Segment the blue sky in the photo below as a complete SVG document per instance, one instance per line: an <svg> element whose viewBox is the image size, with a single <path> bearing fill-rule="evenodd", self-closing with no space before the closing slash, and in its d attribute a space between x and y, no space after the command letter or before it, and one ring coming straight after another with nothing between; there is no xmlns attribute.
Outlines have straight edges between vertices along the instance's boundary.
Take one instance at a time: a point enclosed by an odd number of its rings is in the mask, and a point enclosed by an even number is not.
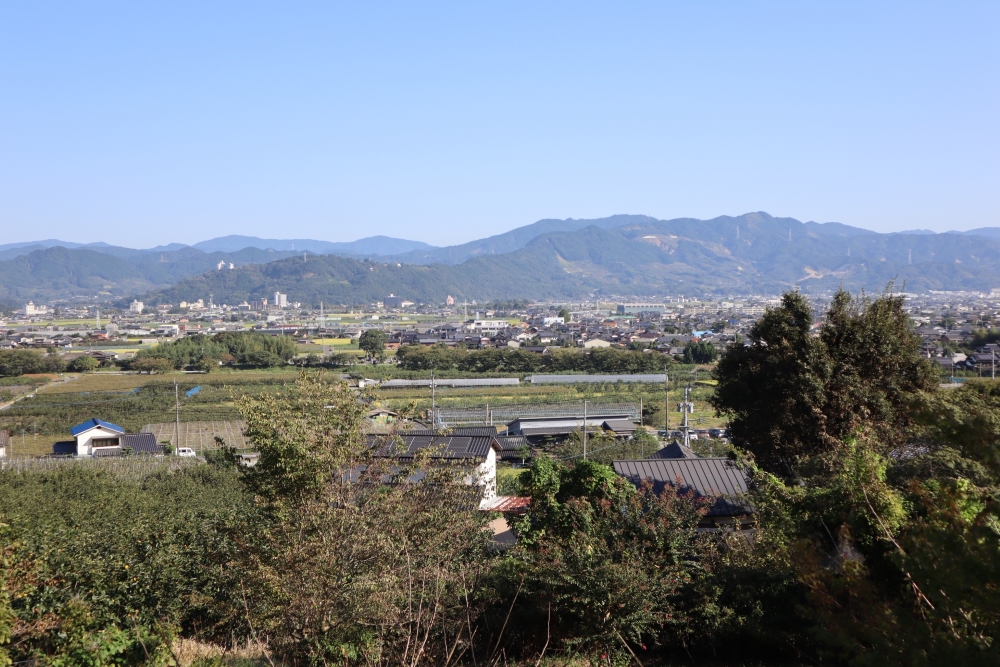
<svg viewBox="0 0 1000 667"><path fill-rule="evenodd" d="M72 241L100 240L137 247L231 234L349 240L378 233L447 245L497 233L547 217L597 217L618 213L703 217L762 210L803 220L838 221L881 231L923 228L945 231L1000 224L1000 3L711 2L589 3L256 3L230 3L5 3L0 6L0 243L54 237Z"/></svg>

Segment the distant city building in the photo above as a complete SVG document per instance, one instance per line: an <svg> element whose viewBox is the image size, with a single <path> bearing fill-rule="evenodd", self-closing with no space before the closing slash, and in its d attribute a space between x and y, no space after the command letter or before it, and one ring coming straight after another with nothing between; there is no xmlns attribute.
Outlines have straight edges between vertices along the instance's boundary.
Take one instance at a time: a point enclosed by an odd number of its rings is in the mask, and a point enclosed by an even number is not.
<svg viewBox="0 0 1000 667"><path fill-rule="evenodd" d="M452 306L455 304L455 300L453 296L449 295L448 295L445 302L447 306Z"/></svg>
<svg viewBox="0 0 1000 667"><path fill-rule="evenodd" d="M383 304L385 308L402 308L403 299L402 297L391 294L383 299Z"/></svg>
<svg viewBox="0 0 1000 667"><path fill-rule="evenodd" d="M287 299L287 295L279 292L275 292L273 305L279 308L283 308L287 307L288 303Z"/></svg>
<svg viewBox="0 0 1000 667"><path fill-rule="evenodd" d="M36 306L31 300L24 307L24 316L35 316L44 315L48 313L48 307L43 305Z"/></svg>
<svg viewBox="0 0 1000 667"><path fill-rule="evenodd" d="M143 302L137 300L133 300L133 301L130 305L129 309L131 313L140 314L143 312L145 306Z"/></svg>
<svg viewBox="0 0 1000 667"><path fill-rule="evenodd" d="M510 326L509 322L505 320L476 320L467 326L470 331L483 334L495 334L506 329Z"/></svg>
<svg viewBox="0 0 1000 667"><path fill-rule="evenodd" d="M227 267L227 263L224 261L219 261L217 265L217 270L221 271ZM228 266L229 271L234 269L234 264L230 262Z"/></svg>

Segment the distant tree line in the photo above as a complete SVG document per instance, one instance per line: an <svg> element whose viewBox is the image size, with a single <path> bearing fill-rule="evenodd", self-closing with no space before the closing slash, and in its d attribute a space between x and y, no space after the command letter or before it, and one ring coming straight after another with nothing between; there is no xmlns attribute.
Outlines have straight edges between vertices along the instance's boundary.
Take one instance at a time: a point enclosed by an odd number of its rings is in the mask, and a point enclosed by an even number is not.
<svg viewBox="0 0 1000 667"><path fill-rule="evenodd" d="M27 374L46 373L56 373L64 371L66 367L65 362L57 355L44 354L33 350L5 350L0 352L0 377L14 377Z"/></svg>
<svg viewBox="0 0 1000 667"><path fill-rule="evenodd" d="M671 358L660 353L600 348L589 350L567 350L553 348L550 353L544 355L521 349L506 348L469 350L460 347L408 345L400 347L395 354L400 368L406 370L455 370L478 373L501 372L510 373L558 372L610 373L618 374L663 372L665 364L674 363Z"/></svg>
<svg viewBox="0 0 1000 667"><path fill-rule="evenodd" d="M158 359L167 361L173 369L195 366L207 370L221 363L258 368L283 365L296 354L294 341L285 336L272 336L256 332L226 332L210 336L198 335L186 337L148 349L140 351L132 362L134 370L163 370L159 368L148 368L151 360Z"/></svg>

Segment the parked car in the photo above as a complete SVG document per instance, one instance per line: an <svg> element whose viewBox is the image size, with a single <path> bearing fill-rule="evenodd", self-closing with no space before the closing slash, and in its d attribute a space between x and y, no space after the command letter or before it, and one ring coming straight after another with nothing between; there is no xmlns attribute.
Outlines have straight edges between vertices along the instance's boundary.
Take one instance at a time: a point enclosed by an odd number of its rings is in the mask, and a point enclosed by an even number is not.
<svg viewBox="0 0 1000 667"><path fill-rule="evenodd" d="M176 455L182 457L196 457L196 452L192 448L182 447L177 449Z"/></svg>

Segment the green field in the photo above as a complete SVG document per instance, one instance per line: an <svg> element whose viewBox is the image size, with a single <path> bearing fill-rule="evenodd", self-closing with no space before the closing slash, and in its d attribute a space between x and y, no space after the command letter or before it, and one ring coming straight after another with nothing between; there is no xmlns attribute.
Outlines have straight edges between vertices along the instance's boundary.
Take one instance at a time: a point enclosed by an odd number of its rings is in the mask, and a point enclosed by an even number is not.
<svg viewBox="0 0 1000 667"><path fill-rule="evenodd" d="M138 432L148 424L174 422L176 381L180 422L231 422L241 419L236 407L236 397L277 391L297 378L299 370L289 367L271 369L249 370L221 369L210 374L171 373L164 375L145 375L99 372L67 377L66 381L51 383L37 390L34 397L21 399L0 413L0 427L19 440L13 452L37 455L48 453L54 441L70 439L69 428L94 416L120 425L130 432ZM438 387L435 392L435 402L438 408L472 408L518 404L567 403L584 403L642 402L646 410L645 425L663 429L664 387L650 384L534 385L523 383L517 386L460 388ZM394 410L406 410L420 416L431 407L431 391L426 387L381 390L378 404ZM706 381L699 381L691 389L695 412L688 417L693 427L709 428L724 425L707 402L715 389ZM679 426L681 416L675 406L682 398L682 389L676 379L671 383L669 420L671 428ZM21 394L29 383L36 385L49 378L11 378L9 385ZM200 386L199 392L191 396L184 395L188 390ZM374 367L361 367L361 371L378 369Z"/></svg>

